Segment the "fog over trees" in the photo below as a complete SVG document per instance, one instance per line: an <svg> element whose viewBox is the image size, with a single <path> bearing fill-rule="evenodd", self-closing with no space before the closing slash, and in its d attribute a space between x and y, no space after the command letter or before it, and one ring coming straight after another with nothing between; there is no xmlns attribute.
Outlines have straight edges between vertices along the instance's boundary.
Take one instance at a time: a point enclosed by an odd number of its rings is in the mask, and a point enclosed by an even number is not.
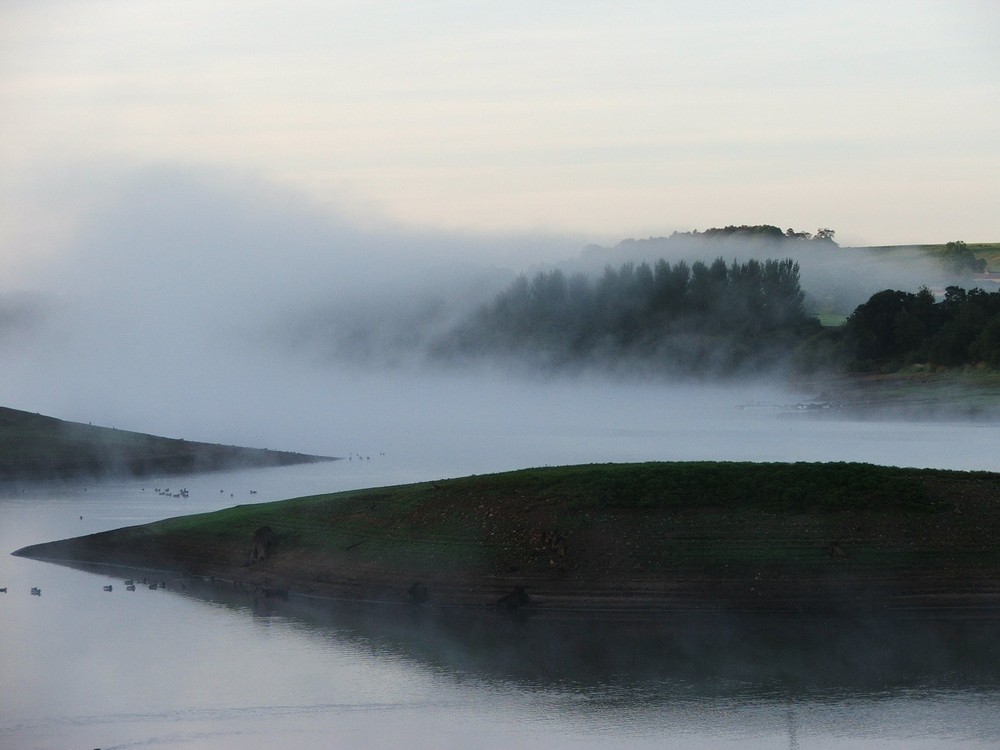
<svg viewBox="0 0 1000 750"><path fill-rule="evenodd" d="M661 259L653 265L625 263L616 269L609 266L596 280L581 273L569 275L558 269L520 276L505 290L433 346L435 356L456 359L488 357L517 360L550 370L597 368L605 370L635 370L663 373L729 374L770 368L788 356L805 336L816 332L820 324L805 313L797 263L788 259L727 263L721 257L709 264L700 261L671 263Z"/></svg>
<svg viewBox="0 0 1000 750"><path fill-rule="evenodd" d="M568 272L600 273L606 264L656 262L660 257L672 262L701 260L709 264L717 257L740 261L790 258L799 264L802 288L808 310L846 315L877 292L887 289L900 289L915 293L923 286L943 288L948 285L972 286L973 275L982 271L983 265L962 242L949 243L942 253L933 253L914 247L840 247L834 239L836 230L821 227L815 234L767 224L728 226L700 231L676 232L668 236L624 240L611 247L589 245L578 258L559 265Z"/></svg>
<svg viewBox="0 0 1000 750"><path fill-rule="evenodd" d="M688 251L696 258L707 250L733 250L737 259L628 260L595 273L579 263L520 275L493 299L430 342L431 357L451 362L476 361L511 362L548 372L595 371L636 374L730 376L788 368L795 372L895 370L917 364L952 367L972 364L1000 367L1000 294L950 285L939 302L926 286L939 280L967 279L985 267L962 242L949 242L936 260L927 258L916 269L923 274L919 292L882 287L855 308L843 294L850 278L843 270L879 279L886 266L836 245L833 229L820 229L814 234L768 225L741 225L684 233L646 241L626 241L614 249L592 248L582 257L634 256L637 247ZM822 326L816 316L825 302L849 317L845 327ZM816 263L815 258L833 259L847 252L846 262ZM789 251L790 258L765 257L776 251ZM811 270L802 273L799 257Z"/></svg>
<svg viewBox="0 0 1000 750"><path fill-rule="evenodd" d="M332 307L298 323L303 341L312 341L331 358L390 365L418 361L450 366L483 363L552 374L588 372L635 376L729 377L783 370L794 372L890 371L916 364L954 367L969 364L999 365L1000 324L991 295L978 288L966 293L956 282L968 283L984 266L962 242L951 242L936 256L914 250L838 247L833 229L821 228L814 234L768 225L734 225L643 240L627 240L610 249L590 245L577 258L515 276L495 268L489 273L447 274L415 295ZM820 325L819 314L835 320L850 317L846 326ZM927 286L950 287L939 303Z"/></svg>
<svg viewBox="0 0 1000 750"><path fill-rule="evenodd" d="M111 182L96 211L86 214L65 249L7 279L0 293L0 336L9 406L114 424L123 399L141 414L130 426L175 435L194 434L186 423L170 424L173 411L162 406L186 401L213 426L251 420L240 406L247 392L290 393L286 412L298 408L292 398L302 381L332 382L361 370L367 382L400 374L431 378L444 370L506 373L593 373L645 378L715 378L784 371L894 368L922 362L994 362L995 314L985 309L944 326L944 313L917 318L938 342L902 351L903 332L915 340L911 298L923 287L967 286L969 248L954 242L947 264L919 249L839 248L831 228L807 232L770 225L733 225L585 248L583 237L515 236L486 237L381 226L361 227L348 218L316 209L270 185L180 170L149 170ZM887 323L870 308L845 328L819 324L840 321L880 292L892 289L902 294L901 307L886 306ZM873 353L870 330L892 331L887 351ZM234 429L200 435L223 442L247 439ZM944 343L950 331L960 334L961 343ZM315 450L309 443L283 442L290 447ZM930 299L933 308L955 301Z"/></svg>
<svg viewBox="0 0 1000 750"><path fill-rule="evenodd" d="M548 371L596 370L624 373L730 376L786 368L796 371L894 371L914 365L949 367L972 365L1000 368L1000 293L949 285L940 301L925 287L915 293L889 289L878 292L854 310L843 327L825 327L805 309L798 264L789 259L726 263L721 257L710 264L659 261L652 265L626 263L616 269L608 267L597 280L557 269L518 277L508 288L432 346L435 357L453 360L515 361Z"/></svg>

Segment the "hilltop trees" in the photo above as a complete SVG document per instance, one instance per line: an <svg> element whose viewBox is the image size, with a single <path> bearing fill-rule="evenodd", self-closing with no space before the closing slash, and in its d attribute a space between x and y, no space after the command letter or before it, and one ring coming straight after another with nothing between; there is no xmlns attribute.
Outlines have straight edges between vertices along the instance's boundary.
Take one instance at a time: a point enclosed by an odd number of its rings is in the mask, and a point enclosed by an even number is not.
<svg viewBox="0 0 1000 750"><path fill-rule="evenodd" d="M985 272L987 268L986 260L976 257L963 241L956 241L947 243L941 256L946 268L952 273L959 276Z"/></svg>
<svg viewBox="0 0 1000 750"><path fill-rule="evenodd" d="M815 242L838 246L834 240L835 230L827 228L819 228L815 235L790 228L783 232L779 227L772 225L728 225L724 227L709 228L701 232L696 230L692 232L675 232L671 237L693 237L711 239L738 239L755 243L764 242L773 244L792 242Z"/></svg>

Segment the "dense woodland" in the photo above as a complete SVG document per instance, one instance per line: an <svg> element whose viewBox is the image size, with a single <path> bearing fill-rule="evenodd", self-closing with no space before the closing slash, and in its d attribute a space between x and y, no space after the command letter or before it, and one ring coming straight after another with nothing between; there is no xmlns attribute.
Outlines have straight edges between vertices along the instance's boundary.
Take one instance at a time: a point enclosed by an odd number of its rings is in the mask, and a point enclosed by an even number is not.
<svg viewBox="0 0 1000 750"><path fill-rule="evenodd" d="M967 290L952 286L947 288L943 300L937 301L932 293L925 288L916 293L888 290L876 294L854 311L844 327L843 338L849 365L858 370L894 370L908 365L921 364L956 366L971 364L983 364L1000 370L1000 292L989 292L976 288Z"/></svg>
<svg viewBox="0 0 1000 750"><path fill-rule="evenodd" d="M710 264L659 261L653 265L627 263L616 269L609 267L595 281L581 274L568 277L558 269L520 278L437 345L436 354L454 357L511 357L550 369L599 367L606 368L637 368L657 371L720 374L767 368L791 355L801 339L819 331L819 322L805 313L798 265L789 259L727 263L721 258Z"/></svg>

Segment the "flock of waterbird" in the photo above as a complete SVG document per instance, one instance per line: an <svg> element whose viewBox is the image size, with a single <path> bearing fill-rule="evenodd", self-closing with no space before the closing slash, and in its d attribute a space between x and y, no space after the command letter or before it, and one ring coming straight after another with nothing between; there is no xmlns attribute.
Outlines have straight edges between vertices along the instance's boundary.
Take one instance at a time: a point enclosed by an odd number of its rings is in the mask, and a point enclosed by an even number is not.
<svg viewBox="0 0 1000 750"><path fill-rule="evenodd" d="M170 488L154 488L155 493L162 496L177 498L189 498L189 489L183 488L176 492L172 492Z"/></svg>
<svg viewBox="0 0 1000 750"><path fill-rule="evenodd" d="M170 488L160 488L158 487L153 489L157 495L176 498L187 498L191 495L189 491L186 487L173 492ZM146 579L142 579L139 583L146 586L151 590L166 589L166 583L162 581L151 582ZM136 591L136 581L132 579L125 579L124 584L127 591ZM41 587L32 587L30 592L32 596L41 596ZM108 585L103 585L103 592L113 592L114 588L112 583ZM0 587L0 594L6 594L8 591L8 586ZM258 494L256 490L251 489L249 492L251 496ZM226 491L220 489L220 494ZM232 498L235 493L229 493ZM83 520L83 515L81 515L79 520Z"/></svg>
<svg viewBox="0 0 1000 750"><path fill-rule="evenodd" d="M175 491L170 488L155 487L154 491L157 495L175 498L188 498L191 494L186 487ZM140 584L148 586L149 590L166 589L166 582L150 582L146 579L141 579ZM371 460L371 456L352 452L348 456L348 461L362 461ZM124 584L127 591L136 591L136 585L133 579L125 579ZM41 589L37 587L31 587L31 596L41 596ZM104 585L102 589L106 592L113 592L113 585ZM0 587L0 594L8 593L8 587ZM249 495L258 495L257 490L251 489ZM386 452L380 452L378 456L384 456ZM220 489L220 493L224 494L226 490ZM235 493L230 492L230 497L234 497ZM84 519L81 514L80 519Z"/></svg>
<svg viewBox="0 0 1000 750"><path fill-rule="evenodd" d="M150 581L144 578L139 581L140 584L146 586L151 590L166 589L166 583L163 581ZM124 584L127 591L135 591L137 585L135 580L131 579L125 579ZM30 594L33 596L41 596L41 587L31 587ZM103 585L103 592L113 592L114 588L113 584ZM6 594L8 591L8 587L0 587L0 594Z"/></svg>
<svg viewBox="0 0 1000 750"><path fill-rule="evenodd" d="M154 582L150 582L148 579L144 578L138 582L142 585L147 586L151 590L166 589L166 583L162 581ZM132 579L125 579L124 584L127 591L136 591L136 581ZM106 592L113 592L113 585L103 585L103 590Z"/></svg>

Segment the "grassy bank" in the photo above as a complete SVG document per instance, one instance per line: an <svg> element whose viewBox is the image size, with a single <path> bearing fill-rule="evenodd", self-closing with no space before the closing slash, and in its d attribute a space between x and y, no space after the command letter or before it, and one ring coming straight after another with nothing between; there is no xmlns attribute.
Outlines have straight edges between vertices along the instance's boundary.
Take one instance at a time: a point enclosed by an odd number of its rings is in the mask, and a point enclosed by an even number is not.
<svg viewBox="0 0 1000 750"><path fill-rule="evenodd" d="M947 243L939 244L900 245L886 246L868 246L843 249L858 249L890 253L898 251L910 252L915 249L932 256L941 256L947 252ZM1000 268L1000 243L985 243L967 242L966 246L976 257L986 260L988 269L995 271Z"/></svg>
<svg viewBox="0 0 1000 750"><path fill-rule="evenodd" d="M29 557L134 565L230 578L247 585L350 598L406 601L415 582L426 588L431 603L489 604L523 586L532 600L549 607L768 608L997 606L1000 602L1000 554L995 541L1000 525L1000 475L893 468L856 464L653 463L548 468L327 495L229 509L32 547L18 552ZM255 535L266 526L274 533L266 558L250 564Z"/></svg>
<svg viewBox="0 0 1000 750"><path fill-rule="evenodd" d="M146 434L69 422L41 415L0 407L0 480L25 479L62 479L83 476L171 474L245 467L286 465L331 459L295 453L219 445L164 438Z"/></svg>

